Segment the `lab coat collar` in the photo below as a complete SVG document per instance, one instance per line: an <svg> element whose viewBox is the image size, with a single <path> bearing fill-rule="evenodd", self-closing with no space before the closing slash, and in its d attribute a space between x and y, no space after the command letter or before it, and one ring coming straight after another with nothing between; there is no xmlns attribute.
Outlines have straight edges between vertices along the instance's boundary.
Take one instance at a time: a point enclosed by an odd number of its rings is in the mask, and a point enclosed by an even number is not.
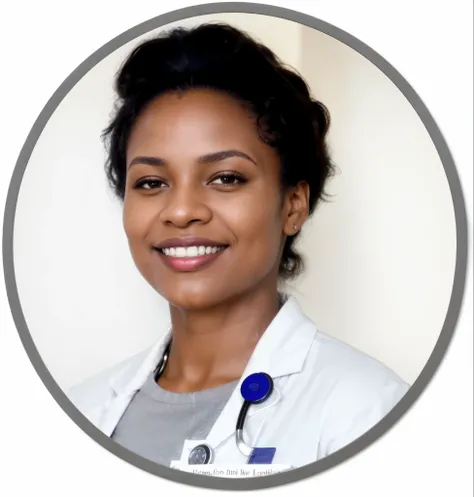
<svg viewBox="0 0 474 497"><path fill-rule="evenodd" d="M268 327L258 343L236 389L235 389L209 434L207 442L210 446L215 448L235 432L237 418L243 402L240 391L240 384L248 375L259 372L265 372L275 379L301 372L317 331L313 323L304 313L294 297L288 297L285 303ZM249 417L265 407L257 406L252 406L249 412Z"/></svg>
<svg viewBox="0 0 474 497"><path fill-rule="evenodd" d="M120 372L119 374L112 377L110 381L110 386L118 396L133 394L141 388L150 374L157 366L160 361L171 338L171 326L167 331L150 347L145 351L135 356L131 361L128 367Z"/></svg>
<svg viewBox="0 0 474 497"><path fill-rule="evenodd" d="M245 370L242 379L254 372L265 372L276 378L301 371L303 365L316 331L314 325L304 313L295 297L283 295L285 303L267 328L257 345ZM117 395L131 395L141 388L150 374L156 367L160 361L171 336L171 327L149 350L134 357L126 369L119 374L111 378L110 385Z"/></svg>

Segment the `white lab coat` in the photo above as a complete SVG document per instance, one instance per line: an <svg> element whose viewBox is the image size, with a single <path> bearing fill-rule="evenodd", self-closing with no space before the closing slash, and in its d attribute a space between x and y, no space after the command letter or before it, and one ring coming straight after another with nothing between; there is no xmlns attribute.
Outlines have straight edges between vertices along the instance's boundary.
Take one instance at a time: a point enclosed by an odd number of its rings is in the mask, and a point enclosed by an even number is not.
<svg viewBox="0 0 474 497"><path fill-rule="evenodd" d="M266 372L272 376L275 388L270 398L262 404L250 407L244 427L245 440L250 446L277 447L273 463L298 467L314 462L342 448L363 434L386 415L406 393L409 386L389 369L374 359L320 332L315 325L303 312L295 298L290 296L261 338L242 376L242 380L251 373ZM170 337L170 331L149 349L90 379L70 391L70 399L81 412L98 428L110 437L134 395L160 360ZM239 452L235 442L235 425L242 403L239 383L204 442L213 447L215 454L214 464L233 465L245 464L248 459ZM185 462L191 449L202 441L183 441L181 462Z"/></svg>

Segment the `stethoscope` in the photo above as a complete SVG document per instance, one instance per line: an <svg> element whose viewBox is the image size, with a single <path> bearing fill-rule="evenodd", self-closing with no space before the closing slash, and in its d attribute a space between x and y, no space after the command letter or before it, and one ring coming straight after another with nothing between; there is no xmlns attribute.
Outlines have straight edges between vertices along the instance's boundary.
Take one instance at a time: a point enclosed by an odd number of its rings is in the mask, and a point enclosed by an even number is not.
<svg viewBox="0 0 474 497"><path fill-rule="evenodd" d="M241 394L244 400L236 422L235 438L237 447L242 454L247 457L251 457L255 450L244 442L243 431L246 416L251 405L257 405L266 401L270 396L274 389L273 379L267 373L259 372L247 376L242 383L240 388ZM214 456L214 452L210 446L206 444L200 444L192 449L188 457L188 464L193 465L212 463ZM155 371L155 381L159 378L163 372L167 364L171 347L171 340L165 350L162 359Z"/></svg>

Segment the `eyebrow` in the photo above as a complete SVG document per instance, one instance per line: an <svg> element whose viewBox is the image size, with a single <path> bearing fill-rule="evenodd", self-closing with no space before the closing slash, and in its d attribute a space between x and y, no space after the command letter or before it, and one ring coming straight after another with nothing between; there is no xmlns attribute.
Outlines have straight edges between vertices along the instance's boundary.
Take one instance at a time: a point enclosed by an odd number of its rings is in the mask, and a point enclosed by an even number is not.
<svg viewBox="0 0 474 497"><path fill-rule="evenodd" d="M241 151L232 149L230 150L223 150L203 155L197 158L197 162L200 164L208 164L224 160L228 158L239 157L249 161L256 165L257 165L256 161L248 155ZM165 166L167 163L165 159L159 157L145 156L138 156L132 159L128 167L129 168L136 164L156 166Z"/></svg>

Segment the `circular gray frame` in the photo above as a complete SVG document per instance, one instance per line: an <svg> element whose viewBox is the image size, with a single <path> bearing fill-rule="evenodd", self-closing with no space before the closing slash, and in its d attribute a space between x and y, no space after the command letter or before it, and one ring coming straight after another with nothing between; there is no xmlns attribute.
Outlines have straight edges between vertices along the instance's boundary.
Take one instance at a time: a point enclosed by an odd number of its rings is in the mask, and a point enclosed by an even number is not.
<svg viewBox="0 0 474 497"><path fill-rule="evenodd" d="M93 439L115 455L141 469L169 480L205 488L231 490L246 490L268 488L300 480L320 473L339 464L362 451L388 431L416 401L433 377L445 354L454 332L463 300L467 266L468 238L465 204L461 186L454 162L447 145L438 127L423 102L406 80L385 60L372 49L348 33L319 19L288 9L267 5L238 2L223 3L219 2L180 9L151 19L128 30L101 47L76 68L66 79L49 100L34 124L21 151L13 173L6 201L3 234L3 258L6 287L12 315L24 347L36 371L53 397L70 418ZM354 49L379 68L401 91L413 107L424 124L436 148L444 167L451 192L455 213L457 245L454 281L448 311L438 340L423 370L406 395L384 419L358 439L335 453L312 464L280 474L265 477L242 479L229 479L190 474L159 465L137 455L114 442L87 420L71 402L52 377L41 358L27 327L20 303L15 277L13 250L13 240L15 213L22 178L35 145L50 117L63 99L79 80L104 58L126 43L152 30L170 23L192 17L215 13L251 13L287 19L323 32Z"/></svg>

